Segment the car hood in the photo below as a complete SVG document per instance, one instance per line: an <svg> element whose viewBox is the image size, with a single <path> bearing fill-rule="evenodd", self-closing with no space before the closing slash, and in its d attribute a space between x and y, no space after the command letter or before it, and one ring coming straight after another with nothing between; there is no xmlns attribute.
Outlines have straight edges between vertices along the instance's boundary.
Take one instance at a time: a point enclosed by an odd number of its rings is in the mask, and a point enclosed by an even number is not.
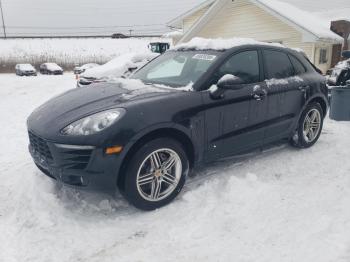
<svg viewBox="0 0 350 262"><path fill-rule="evenodd" d="M52 133L52 127L58 128L62 128L74 121L90 114L107 109L117 107L122 107L137 100L145 100L160 96L165 96L175 92L181 92L181 90L144 84L138 80L124 79L120 79L113 83L107 83L93 84L87 87L77 88L73 89L51 99L34 111L28 118L28 128L32 131L45 136L45 131Z"/></svg>

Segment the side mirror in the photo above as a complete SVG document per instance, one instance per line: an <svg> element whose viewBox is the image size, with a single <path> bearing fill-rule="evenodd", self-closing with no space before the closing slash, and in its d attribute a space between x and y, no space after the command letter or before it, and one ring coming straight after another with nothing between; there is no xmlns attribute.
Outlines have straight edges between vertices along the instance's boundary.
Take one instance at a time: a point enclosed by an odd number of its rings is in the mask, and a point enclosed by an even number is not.
<svg viewBox="0 0 350 262"><path fill-rule="evenodd" d="M241 78L230 74L227 74L220 78L217 84L217 87L220 89L226 90L227 89L233 90L237 90L241 88L243 86L241 86L244 82Z"/></svg>
<svg viewBox="0 0 350 262"><path fill-rule="evenodd" d="M243 87L241 86L244 82L242 79L236 76L229 74L227 74L222 77L221 77L216 85L214 85L209 89L210 93L212 99L222 99L224 96L224 92L229 89L232 90L237 90Z"/></svg>

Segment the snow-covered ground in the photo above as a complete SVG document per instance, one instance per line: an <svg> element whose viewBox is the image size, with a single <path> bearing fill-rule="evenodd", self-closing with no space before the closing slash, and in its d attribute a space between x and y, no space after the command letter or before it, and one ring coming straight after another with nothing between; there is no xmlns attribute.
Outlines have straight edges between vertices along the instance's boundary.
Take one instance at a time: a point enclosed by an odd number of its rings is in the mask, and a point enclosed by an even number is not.
<svg viewBox="0 0 350 262"><path fill-rule="evenodd" d="M33 109L49 98L75 86L74 76L68 73L62 76L17 77L13 75L0 74L0 147L0 261L9 262L16 261L56 261L60 262L85 261L182 261L295 262L350 262L350 123L339 123L327 119L322 136L313 148L306 150L296 150L284 144L262 152L255 152L248 156L222 161L198 170L194 178L189 178L183 193L171 204L155 212L141 212L128 205L120 196L115 198L97 193L88 193L58 187L35 167L27 151L26 118Z"/></svg>

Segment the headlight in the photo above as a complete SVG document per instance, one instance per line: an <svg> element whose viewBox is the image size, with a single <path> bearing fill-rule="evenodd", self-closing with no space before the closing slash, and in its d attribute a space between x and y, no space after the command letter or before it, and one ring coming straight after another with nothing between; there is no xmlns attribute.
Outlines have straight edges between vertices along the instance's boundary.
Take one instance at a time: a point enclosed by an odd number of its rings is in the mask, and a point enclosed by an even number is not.
<svg viewBox="0 0 350 262"><path fill-rule="evenodd" d="M110 126L120 118L125 112L125 110L121 108L116 108L118 109L113 109L97 113L83 118L72 123L61 130L62 135L70 135L74 136L83 135L89 135L97 133L105 129Z"/></svg>

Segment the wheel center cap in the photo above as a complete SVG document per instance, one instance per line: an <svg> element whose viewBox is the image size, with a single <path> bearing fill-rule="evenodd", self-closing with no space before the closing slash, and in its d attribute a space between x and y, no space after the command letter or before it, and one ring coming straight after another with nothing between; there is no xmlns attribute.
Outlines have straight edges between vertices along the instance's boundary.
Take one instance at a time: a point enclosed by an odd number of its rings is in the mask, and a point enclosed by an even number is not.
<svg viewBox="0 0 350 262"><path fill-rule="evenodd" d="M162 176L162 172L159 168L159 170L156 170L154 174L156 178L157 177L161 177Z"/></svg>

